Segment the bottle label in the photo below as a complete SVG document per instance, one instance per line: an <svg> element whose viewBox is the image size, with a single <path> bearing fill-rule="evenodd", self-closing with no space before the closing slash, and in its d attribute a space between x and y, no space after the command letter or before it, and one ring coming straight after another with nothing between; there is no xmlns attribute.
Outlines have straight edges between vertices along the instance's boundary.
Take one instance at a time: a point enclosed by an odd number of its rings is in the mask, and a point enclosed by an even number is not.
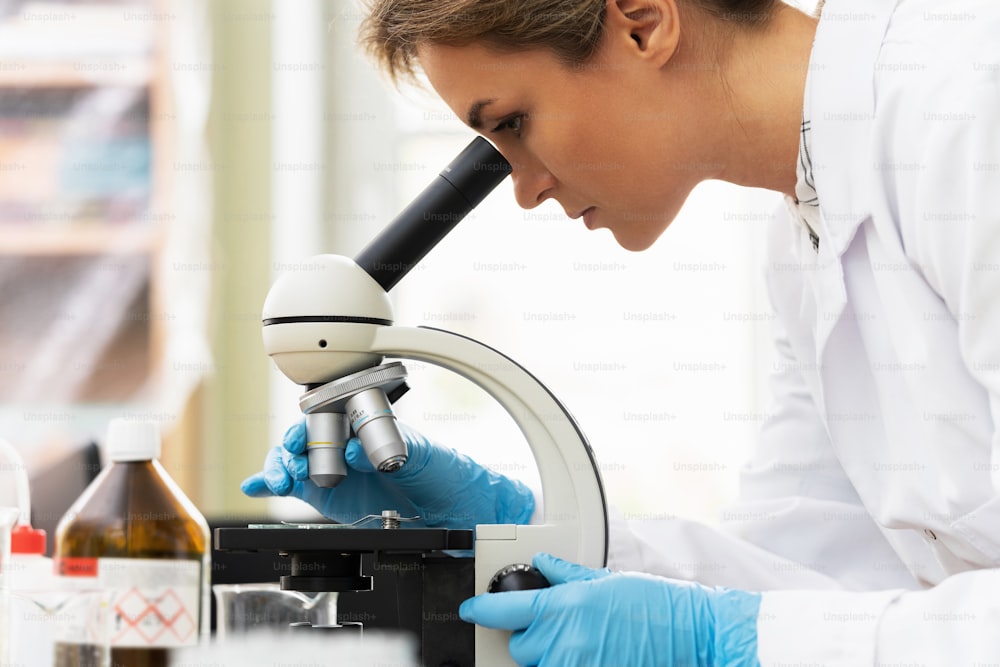
<svg viewBox="0 0 1000 667"><path fill-rule="evenodd" d="M98 558L67 557L56 559L57 573L58 576L71 577L97 577Z"/></svg>
<svg viewBox="0 0 1000 667"><path fill-rule="evenodd" d="M193 560L114 558L63 558L58 561L58 572L64 576L78 577L78 584L89 578L88 585L111 592L108 624L109 644L114 647L136 648L145 647L163 648L196 645L199 635L199 612L201 576L201 562Z"/></svg>

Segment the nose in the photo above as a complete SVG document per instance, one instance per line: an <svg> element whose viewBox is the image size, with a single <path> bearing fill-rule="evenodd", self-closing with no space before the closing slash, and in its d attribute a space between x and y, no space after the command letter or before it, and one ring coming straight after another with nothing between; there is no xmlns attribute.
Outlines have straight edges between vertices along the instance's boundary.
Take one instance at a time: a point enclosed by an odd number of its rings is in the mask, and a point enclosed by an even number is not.
<svg viewBox="0 0 1000 667"><path fill-rule="evenodd" d="M552 174L540 165L530 165L514 163L511 176L513 180L515 197L518 205L525 209L531 209L537 206L552 196L556 182Z"/></svg>

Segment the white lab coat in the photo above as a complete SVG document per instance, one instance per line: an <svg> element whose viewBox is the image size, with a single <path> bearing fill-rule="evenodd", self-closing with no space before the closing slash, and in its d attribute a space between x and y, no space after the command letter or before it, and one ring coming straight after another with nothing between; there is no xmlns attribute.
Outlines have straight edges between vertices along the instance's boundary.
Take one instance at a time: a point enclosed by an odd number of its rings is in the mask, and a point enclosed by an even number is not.
<svg viewBox="0 0 1000 667"><path fill-rule="evenodd" d="M613 520L610 567L764 591L758 628L761 665L1000 665L1000 493L1000 217L1000 4L995 0L827 0L817 33L809 72L813 165L821 212L818 253L802 227L783 216L770 232L767 284L776 316L776 342L780 358L771 382L777 405L743 474L740 504L725 511L720 532L684 519L645 525Z"/></svg>

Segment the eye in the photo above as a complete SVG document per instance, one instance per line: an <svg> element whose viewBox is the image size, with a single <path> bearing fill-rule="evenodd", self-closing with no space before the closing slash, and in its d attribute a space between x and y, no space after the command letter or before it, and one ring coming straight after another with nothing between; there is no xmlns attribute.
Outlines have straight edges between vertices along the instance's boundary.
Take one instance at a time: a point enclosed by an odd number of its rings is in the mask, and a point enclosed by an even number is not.
<svg viewBox="0 0 1000 667"><path fill-rule="evenodd" d="M502 121L493 129L493 133L504 132L510 132L519 137L522 131L522 124L527 115L520 113L509 116Z"/></svg>

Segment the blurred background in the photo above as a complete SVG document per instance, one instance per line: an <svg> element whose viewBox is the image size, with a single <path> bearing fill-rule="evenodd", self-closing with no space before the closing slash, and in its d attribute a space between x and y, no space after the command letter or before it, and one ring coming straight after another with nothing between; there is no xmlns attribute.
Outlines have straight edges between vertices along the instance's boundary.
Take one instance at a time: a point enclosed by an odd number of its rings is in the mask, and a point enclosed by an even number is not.
<svg viewBox="0 0 1000 667"><path fill-rule="evenodd" d="M284 269L316 253L354 254L466 145L473 134L427 91L392 88L364 58L354 42L363 9L354 0L164 0L35 2L0 0L0 435L18 447L36 484L36 523L51 526L101 464L100 447L109 418L156 420L164 436L163 465L206 516L220 520L258 514L297 518L311 515L298 501L248 500L238 488L299 415L296 398L302 391L276 371L261 347L260 309L270 284ZM509 179L391 292L398 323L449 329L480 340L517 360L550 388L576 416L596 452L610 500L628 518L684 516L714 524L736 493L739 468L767 411L770 317L762 286L764 229L781 202L777 194L708 181L698 187L669 231L646 253L626 253L606 231L589 232L552 201L528 212L516 207ZM408 362L413 390L396 405L400 419L494 469L530 482L538 479L527 447L511 420L483 392L448 371ZM0 461L0 497L9 489L10 463Z"/></svg>

